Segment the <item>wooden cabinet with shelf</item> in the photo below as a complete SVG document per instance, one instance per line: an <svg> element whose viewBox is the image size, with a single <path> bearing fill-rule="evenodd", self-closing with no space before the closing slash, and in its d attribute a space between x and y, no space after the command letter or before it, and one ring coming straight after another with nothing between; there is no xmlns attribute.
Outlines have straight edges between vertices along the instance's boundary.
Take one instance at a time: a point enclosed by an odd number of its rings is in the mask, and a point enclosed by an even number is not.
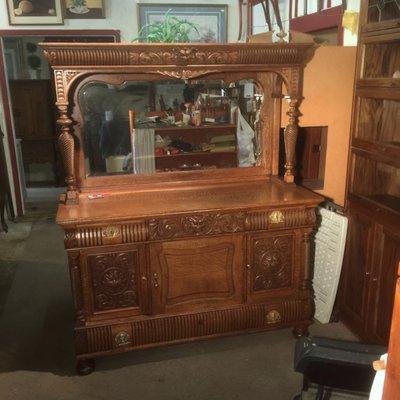
<svg viewBox="0 0 400 400"><path fill-rule="evenodd" d="M342 318L353 331L365 340L382 344L386 344L388 340L397 266L400 258L400 133L400 74L398 62L400 51L400 16L397 2L379 2L366 0L362 2L359 40L357 80L355 86L351 147L350 152L347 194L347 210L349 217L349 228L340 295L340 306Z"/></svg>
<svg viewBox="0 0 400 400"><path fill-rule="evenodd" d="M322 197L294 184L295 156L303 67L312 56L315 46L307 44L104 44L42 44L54 71L61 130L59 138L66 170L68 190L60 199L57 221L65 232L65 246L68 252L75 308L75 344L79 374L93 371L92 357L236 333L292 327L296 336L305 334L312 319L313 303L309 257L310 235L316 224L315 210ZM156 100L162 92L165 106L178 103L180 109L185 109L189 92L198 96L224 93L224 114L229 109L233 124L223 122L198 126L149 127L148 113L159 113ZM284 178L277 176L279 160L279 137L283 84L290 98L289 123L285 131L285 150ZM200 145L215 144L220 139L231 151L201 151ZM111 160L132 162L133 168L106 169ZM140 170L135 162L140 159L151 160L151 168ZM168 88L173 92L172 98L167 98ZM172 143L172 139L180 139L181 144ZM212 115L221 110L207 110Z"/></svg>

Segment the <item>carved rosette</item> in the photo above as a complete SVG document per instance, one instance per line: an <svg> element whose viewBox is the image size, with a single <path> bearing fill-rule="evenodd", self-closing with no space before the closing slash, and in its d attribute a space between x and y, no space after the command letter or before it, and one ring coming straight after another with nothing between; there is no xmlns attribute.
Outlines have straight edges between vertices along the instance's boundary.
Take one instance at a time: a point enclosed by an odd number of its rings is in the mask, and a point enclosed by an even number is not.
<svg viewBox="0 0 400 400"><path fill-rule="evenodd" d="M286 288L291 286L292 280L292 252L293 240L292 236L286 236L272 237L255 240L253 250L252 287L254 292L282 288Z"/></svg>
<svg viewBox="0 0 400 400"><path fill-rule="evenodd" d="M284 178L285 182L292 183L294 182L295 170L295 151L298 133L298 119L300 115L298 108L299 100L295 99L291 99L289 105L289 109L287 113L289 117L289 122L285 129L284 135L286 160L285 167L285 173Z"/></svg>
<svg viewBox="0 0 400 400"><path fill-rule="evenodd" d="M94 305L94 311L100 311L129 307L138 307L138 290L136 282L136 273L135 269L137 262L134 252L124 252L122 253L111 253L98 255L88 256L88 263L91 275L93 289Z"/></svg>
<svg viewBox="0 0 400 400"><path fill-rule="evenodd" d="M137 263L135 259L134 252L123 252L119 253L111 253L99 255L92 255L88 256L88 263L91 275L94 301L94 310L99 311L138 306L138 291L136 281L136 274L135 267Z"/></svg>
<svg viewBox="0 0 400 400"><path fill-rule="evenodd" d="M157 219L153 219L149 221L150 240L169 239L178 237L193 236L204 236L216 234L231 233L239 232L244 230L245 220L244 213L240 212L235 214L199 214L180 216L169 218Z"/></svg>

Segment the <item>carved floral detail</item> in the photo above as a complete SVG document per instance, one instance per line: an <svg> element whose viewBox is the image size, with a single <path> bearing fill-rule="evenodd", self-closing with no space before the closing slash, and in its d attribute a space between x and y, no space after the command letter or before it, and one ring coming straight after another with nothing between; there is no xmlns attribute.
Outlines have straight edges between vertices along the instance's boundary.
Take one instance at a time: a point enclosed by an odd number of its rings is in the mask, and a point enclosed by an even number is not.
<svg viewBox="0 0 400 400"><path fill-rule="evenodd" d="M57 59L57 52L55 51L48 51L46 50L42 53L44 53L44 55L47 59L51 65L54 65Z"/></svg>
<svg viewBox="0 0 400 400"><path fill-rule="evenodd" d="M150 232L150 239L167 239L175 237L192 236L199 236L226 233L232 233L242 231L244 230L244 224L245 220L244 213L237 213L235 214L198 214L171 218L157 219L150 220L149 226Z"/></svg>
<svg viewBox="0 0 400 400"><path fill-rule="evenodd" d="M94 255L88 256L88 263L91 273L93 289L95 311L99 311L111 309L138 306L135 268L137 261L133 252L125 252L123 253L111 253L99 255Z"/></svg>
<svg viewBox="0 0 400 400"><path fill-rule="evenodd" d="M293 240L292 236L288 235L287 236L269 237L255 240L253 250L253 262L252 285L254 291L261 291L280 288L290 287L292 280L292 252Z"/></svg>
<svg viewBox="0 0 400 400"><path fill-rule="evenodd" d="M213 50L204 50L200 51L198 48L188 47L181 48L177 47L170 50L157 52L153 51L148 51L136 52L130 51L128 57L130 65L142 64L143 65L163 65L168 64L186 66L184 65L197 64L231 64L237 62L239 59L239 51L231 51L221 50L217 51Z"/></svg>
<svg viewBox="0 0 400 400"><path fill-rule="evenodd" d="M78 75L78 71L68 70L64 72L65 76L66 84L68 85L73 78L77 75Z"/></svg>
<svg viewBox="0 0 400 400"><path fill-rule="evenodd" d="M215 70L174 70L168 71L158 70L157 73L174 78L186 80L195 78L212 73L218 72Z"/></svg>

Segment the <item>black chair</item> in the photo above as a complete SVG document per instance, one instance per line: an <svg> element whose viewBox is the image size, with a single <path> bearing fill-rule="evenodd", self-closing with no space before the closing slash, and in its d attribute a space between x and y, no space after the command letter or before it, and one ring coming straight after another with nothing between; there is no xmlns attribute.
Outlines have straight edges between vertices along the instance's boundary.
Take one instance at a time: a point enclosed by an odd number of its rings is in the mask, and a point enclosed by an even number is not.
<svg viewBox="0 0 400 400"><path fill-rule="evenodd" d="M311 384L317 385L316 400L325 400L329 399L332 392L339 391L357 394L369 394L375 374L373 367L373 361L378 360L382 354L386 353L387 349L381 346L364 344L353 342L316 337L314 338L302 338L297 341L295 346L294 367L295 371L303 374L303 386L301 394L297 395L293 400L298 400L302 399L302 393L308 391Z"/></svg>

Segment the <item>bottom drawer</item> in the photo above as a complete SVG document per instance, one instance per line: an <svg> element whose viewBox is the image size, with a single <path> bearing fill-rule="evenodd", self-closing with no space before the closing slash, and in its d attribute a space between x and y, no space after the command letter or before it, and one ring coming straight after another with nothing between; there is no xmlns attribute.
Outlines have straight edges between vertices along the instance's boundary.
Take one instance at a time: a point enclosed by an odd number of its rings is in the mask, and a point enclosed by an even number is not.
<svg viewBox="0 0 400 400"><path fill-rule="evenodd" d="M290 325L305 324L311 321L312 305L310 300L288 300L274 303L252 305L236 308L219 310L182 315L149 318L116 324L87 328L76 328L75 333L76 354L81 357L85 356L126 351L136 348L160 346L164 344L184 342L197 338L201 338L231 334L235 332L271 329Z"/></svg>

